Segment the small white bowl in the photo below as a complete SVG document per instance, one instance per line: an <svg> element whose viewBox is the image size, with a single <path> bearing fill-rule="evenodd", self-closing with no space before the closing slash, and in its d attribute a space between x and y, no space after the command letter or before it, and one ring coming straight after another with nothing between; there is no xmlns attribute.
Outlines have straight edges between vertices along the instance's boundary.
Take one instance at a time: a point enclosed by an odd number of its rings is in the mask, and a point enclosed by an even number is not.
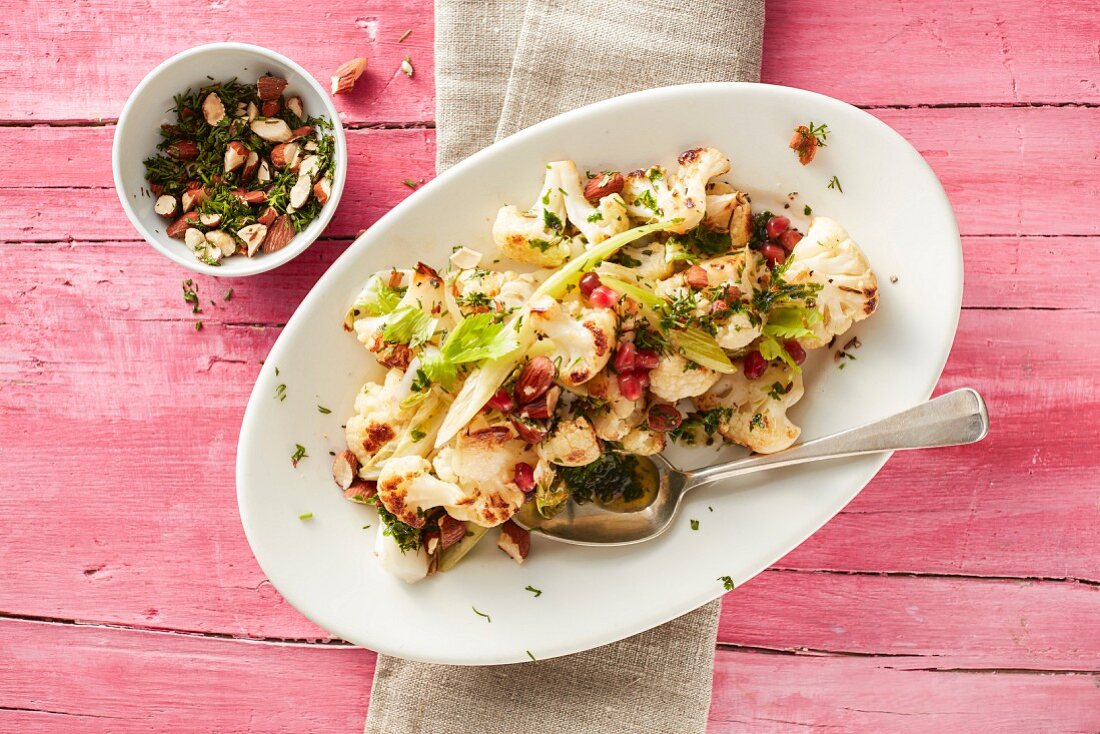
<svg viewBox="0 0 1100 734"><path fill-rule="evenodd" d="M213 43L186 50L164 61L145 77L132 93L121 112L114 137L112 160L115 187L127 216L138 231L157 251L188 269L215 276L234 277L253 275L273 269L292 259L309 247L320 235L332 218L346 182L347 151L345 136L338 113L325 89L303 68L285 56L259 46L237 43ZM183 242L169 237L164 233L169 222L153 212L154 199L149 192L143 160L157 153L161 124L174 122L173 97L186 90L209 84L211 79L225 81L234 78L247 84L267 72L288 80L285 96L301 96L307 115L324 115L331 121L335 145L335 169L330 198L317 217L284 248L271 254L260 253L251 258L238 255L223 259L219 265L211 266L198 261Z"/></svg>

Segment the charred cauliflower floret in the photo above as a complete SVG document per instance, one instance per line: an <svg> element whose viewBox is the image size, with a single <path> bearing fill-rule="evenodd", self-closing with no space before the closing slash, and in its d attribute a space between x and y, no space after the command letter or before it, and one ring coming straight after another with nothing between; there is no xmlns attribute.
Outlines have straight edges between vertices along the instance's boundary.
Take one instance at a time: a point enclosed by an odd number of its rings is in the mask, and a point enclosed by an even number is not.
<svg viewBox="0 0 1100 734"><path fill-rule="evenodd" d="M745 376L740 362L735 362L736 372L724 376L706 393L695 398L694 403L702 410L723 409L723 416L718 428L719 433L729 441L745 446L758 453L773 453L789 447L800 436L800 428L792 423L786 415L787 410L801 399L804 391L801 373L795 372L782 363L772 363L759 378L750 380Z"/></svg>
<svg viewBox="0 0 1100 734"><path fill-rule="evenodd" d="M665 434L653 431L643 427L639 427L630 431L621 441L623 451L629 454L644 456L658 454L666 448L667 438Z"/></svg>
<svg viewBox="0 0 1100 734"><path fill-rule="evenodd" d="M515 484L515 465L520 462L535 464L536 457L523 440L518 438L510 426L471 427L458 434L452 442L440 450L432 462L439 478L460 488L463 496L460 500L444 506L448 514L456 519L471 522L486 527L496 526L511 518L525 500L524 492Z"/></svg>
<svg viewBox="0 0 1100 734"><path fill-rule="evenodd" d="M695 268L701 268L706 277L705 285L698 279L698 271L682 272L657 283L655 291L658 295L688 306L697 319L713 325L715 339L721 348L732 351L743 348L761 335L762 320L752 312L750 305L761 260L754 252L745 249L733 254L700 262Z"/></svg>
<svg viewBox="0 0 1100 734"><path fill-rule="evenodd" d="M833 336L843 334L856 322L866 318L876 310L878 301L877 280L864 254L843 228L836 221L823 217L817 217L812 220L808 231L792 252L785 278L789 284L817 283L822 287L816 295L816 304L822 318L812 326L816 337L799 340L807 348L815 348L826 345Z"/></svg>
<svg viewBox="0 0 1100 734"><path fill-rule="evenodd" d="M589 245L596 244L628 229L630 224L625 203L618 194L612 194L602 197L596 204L592 204L584 195L584 187L574 161L559 161L548 164L551 169L555 169L558 173L568 219L581 233Z"/></svg>
<svg viewBox="0 0 1100 734"><path fill-rule="evenodd" d="M441 480L432 473L432 463L420 456L393 457L386 462L379 476L377 487L378 501L400 521L416 529L425 525L424 511L436 507L452 507L466 500L467 496L460 487L451 482Z"/></svg>
<svg viewBox="0 0 1100 734"><path fill-rule="evenodd" d="M644 397L637 400L631 400L623 396L618 386L618 379L607 370L603 370L585 385L589 396L600 406L589 414L597 436L606 441L620 441L634 428L645 420L645 404Z"/></svg>
<svg viewBox="0 0 1100 734"><path fill-rule="evenodd" d="M387 327L402 315L414 310L432 319L439 319L444 314L444 280L436 271L424 263L418 263L408 278L408 285L396 307L384 315L359 318L354 321L354 329L359 339L383 366L406 369L415 355L416 344L387 337Z"/></svg>
<svg viewBox="0 0 1100 734"><path fill-rule="evenodd" d="M586 418L579 416L571 420L561 420L553 431L537 448L540 458L559 466L584 466L598 459L602 453L599 441L592 425Z"/></svg>
<svg viewBox="0 0 1100 734"><path fill-rule="evenodd" d="M376 467L379 454L402 434L411 420L414 412L400 407L403 398L407 393L403 372L399 369L391 369L382 384L371 382L366 383L355 399L355 414L347 420L345 434L347 445L359 461L362 475L369 477L373 475L372 467Z"/></svg>
<svg viewBox="0 0 1100 734"><path fill-rule="evenodd" d="M651 392L663 400L673 403L683 399L700 395L710 389L720 376L718 372L690 362L682 356L672 351L661 356L657 366L649 375Z"/></svg>
<svg viewBox="0 0 1100 734"><path fill-rule="evenodd" d="M630 216L643 222L649 222L665 219L679 218L684 221L669 228L669 232L683 234L698 226L706 214L706 185L711 178L728 172L730 165L725 155L713 148L696 148L681 153L678 159L679 167L674 175L657 165L647 171L637 170L630 173L624 178L623 198Z"/></svg>
<svg viewBox="0 0 1100 734"><path fill-rule="evenodd" d="M537 283L531 274L520 274L510 271L495 271L473 268L458 270L447 278L447 294L449 301L458 312L465 316L492 311L509 312L523 305L533 292Z"/></svg>
<svg viewBox="0 0 1100 734"><path fill-rule="evenodd" d="M713 182L707 185L706 206L706 214L702 223L710 230L722 233L729 233L731 250L742 247L750 241L752 232L752 214L751 205L747 195L722 182Z"/></svg>
<svg viewBox="0 0 1100 734"><path fill-rule="evenodd" d="M617 316L612 309L588 308L579 300L571 299L561 303L550 297L544 297L531 304L530 324L538 335L550 341L553 345L548 357L558 366L558 380L567 386L574 387L585 383L605 367L616 343L617 333Z"/></svg>
<svg viewBox="0 0 1100 734"><path fill-rule="evenodd" d="M565 234L566 212L560 170L548 166L541 191L532 208L526 211L521 211L513 205L507 205L499 210L492 229L493 240L504 255L517 261L543 267L556 267L564 263L572 254L572 244Z"/></svg>

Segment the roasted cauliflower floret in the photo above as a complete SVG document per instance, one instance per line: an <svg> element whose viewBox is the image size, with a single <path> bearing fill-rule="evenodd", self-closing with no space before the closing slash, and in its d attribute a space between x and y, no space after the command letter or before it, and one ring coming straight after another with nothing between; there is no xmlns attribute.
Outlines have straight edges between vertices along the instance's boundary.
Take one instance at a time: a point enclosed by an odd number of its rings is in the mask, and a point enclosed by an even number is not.
<svg viewBox="0 0 1100 734"><path fill-rule="evenodd" d="M724 182L713 182L707 185L706 212L703 223L707 228L716 232L729 233L731 250L742 247L751 240L752 226L752 210L747 194L737 191Z"/></svg>
<svg viewBox="0 0 1100 734"><path fill-rule="evenodd" d="M655 293L669 299L693 305L692 314L701 321L706 321L715 327L715 338L721 348L732 351L743 348L760 336L762 324L760 318L752 313L751 306L758 266L761 261L755 253L746 249L733 254L703 261L697 265L707 274L706 287L692 287L687 272L679 273L656 284Z"/></svg>
<svg viewBox="0 0 1100 734"><path fill-rule="evenodd" d="M663 400L673 403L683 399L700 395L710 389L721 375L717 372L691 363L684 357L674 352L668 352L661 357L656 368L651 371L649 375L651 392Z"/></svg>
<svg viewBox="0 0 1100 734"><path fill-rule="evenodd" d="M695 398L694 402L701 410L727 409L730 414L719 423L719 433L728 440L747 447L758 453L773 453L789 447L800 436L800 428L792 423L786 415L787 410L801 399L804 391L801 373L795 372L780 362L771 364L759 378L752 380L746 378L740 362L735 362L736 372L724 376L706 393Z"/></svg>
<svg viewBox="0 0 1100 734"><path fill-rule="evenodd" d="M629 228L630 224L625 203L617 193L602 197L594 206L584 195L584 186L581 181L580 175L573 161L559 161L548 164L551 169L556 169L558 173L568 219L582 234L589 245L596 244Z"/></svg>
<svg viewBox="0 0 1100 734"><path fill-rule="evenodd" d="M359 461L362 476L370 479L375 473L376 460L379 454L405 430L413 414L413 410L405 410L400 407L402 400L408 393L402 369L390 369L383 384L367 382L355 398L355 414L347 420L345 434L347 445Z"/></svg>
<svg viewBox="0 0 1100 734"><path fill-rule="evenodd" d="M795 284L816 283L822 286L816 297L817 306L822 318L812 326L816 337L799 340L807 349L825 346L833 336L843 334L856 322L864 319L874 312L878 304L877 281L864 254L843 228L835 220L817 216L812 221L806 234L793 249L785 278L787 282Z"/></svg>
<svg viewBox="0 0 1100 734"><path fill-rule="evenodd" d="M538 335L549 340L554 346L548 356L558 367L558 381L565 385L575 387L588 381L606 366L617 339L617 316L612 309L588 308L578 300L571 299L561 303L548 296L531 305L530 324Z"/></svg>
<svg viewBox="0 0 1100 734"><path fill-rule="evenodd" d="M419 528L425 524L424 511L441 506L445 508L455 506L467 499L467 495L457 484L437 478L432 472L432 463L419 455L390 458L382 468L377 484L378 500L400 521L412 527Z"/></svg>
<svg viewBox="0 0 1100 734"><path fill-rule="evenodd" d="M491 311L509 312L521 306L527 301L537 285L535 278L529 273L520 274L510 271L494 271L474 268L456 271L447 278L447 295L451 306L464 316Z"/></svg>
<svg viewBox="0 0 1100 734"><path fill-rule="evenodd" d="M440 480L456 484L461 490L464 497L452 504L444 505L448 514L457 519L472 522L485 527L492 527L507 521L525 501L525 495L514 482L516 463L536 464L536 456L509 426L496 425L484 427L470 427L458 434L452 442L439 451L432 463Z"/></svg>
<svg viewBox="0 0 1100 734"><path fill-rule="evenodd" d="M423 545L414 550L403 551L392 535L385 534L384 529L380 524L376 533L374 552L382 567L387 573L408 583L414 583L423 579L428 575L430 563L429 555Z"/></svg>
<svg viewBox="0 0 1100 734"><path fill-rule="evenodd" d="M622 448L626 453L635 455L646 456L657 454L664 450L667 444L667 438L665 434L653 431L643 427L638 427L629 432L622 440Z"/></svg>
<svg viewBox="0 0 1100 734"><path fill-rule="evenodd" d="M597 401L600 407L590 413L592 424L598 437L608 441L620 441L634 428L645 420L645 404L644 397L637 400L630 400L623 396L619 389L617 378L607 370L603 370L585 385L589 396Z"/></svg>
<svg viewBox="0 0 1100 734"><path fill-rule="evenodd" d="M596 433L592 425L586 418L579 416L571 420L561 420L553 431L537 448L540 458L558 466L584 466L600 458L602 451Z"/></svg>
<svg viewBox="0 0 1100 734"><path fill-rule="evenodd" d="M517 261L544 267L556 267L564 263L572 254L572 244L565 234L566 211L560 169L547 167L543 187L533 207L527 211L521 211L513 205L507 205L499 210L492 229L493 240L504 255Z"/></svg>
<svg viewBox="0 0 1100 734"><path fill-rule="evenodd" d="M714 148L697 148L682 152L678 159L679 167L675 174L671 174L660 167L653 167L646 171L636 170L625 176L622 196L631 217L646 222L662 219L682 218L682 222L667 229L672 233L685 233L699 225L706 213L706 185L711 178L729 171L729 161L724 154Z"/></svg>
<svg viewBox="0 0 1100 734"><path fill-rule="evenodd" d="M386 328L396 314L411 308L424 313L436 320L444 314L444 280L432 267L420 262L408 279L408 286L397 305L392 312L385 315L355 319L354 328L358 338L375 356L379 363L387 367L407 368L415 353L410 344L397 341L390 341L385 338Z"/></svg>

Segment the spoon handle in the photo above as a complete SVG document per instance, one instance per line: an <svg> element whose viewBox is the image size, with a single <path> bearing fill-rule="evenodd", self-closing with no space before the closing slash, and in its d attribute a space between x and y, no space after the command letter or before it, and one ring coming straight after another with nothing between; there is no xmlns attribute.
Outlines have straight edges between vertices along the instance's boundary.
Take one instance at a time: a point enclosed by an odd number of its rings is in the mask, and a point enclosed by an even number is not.
<svg viewBox="0 0 1100 734"><path fill-rule="evenodd" d="M989 430L988 414L983 399L974 389L964 388L941 396L922 404L872 423L800 444L775 454L757 455L684 473L687 478L684 490L723 479L762 470L822 460L898 450L941 447L974 443L984 438Z"/></svg>

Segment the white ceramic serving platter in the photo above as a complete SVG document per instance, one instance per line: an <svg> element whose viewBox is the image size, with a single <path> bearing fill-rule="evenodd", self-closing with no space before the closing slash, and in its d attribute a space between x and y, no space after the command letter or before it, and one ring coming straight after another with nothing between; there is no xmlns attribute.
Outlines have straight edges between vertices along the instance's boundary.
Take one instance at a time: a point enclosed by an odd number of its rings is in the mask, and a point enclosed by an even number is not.
<svg viewBox="0 0 1100 734"><path fill-rule="evenodd" d="M329 632L359 645L404 658L451 664L512 663L573 653L624 638L676 617L724 594L722 575L742 584L795 547L842 509L887 461L882 455L789 468L691 492L673 529L653 542L630 547L598 548L563 545L534 535L530 556L521 567L496 548L494 531L454 570L410 586L383 573L371 554L378 523L374 510L347 502L331 480L329 451L343 449L343 425L362 382L381 373L373 360L341 325L344 312L370 273L391 266L409 267L419 259L442 268L455 244L491 252L490 223L501 204L530 205L538 192L546 161L571 157L583 169L629 170L659 163L672 167L679 152L695 146L716 146L732 159L731 182L750 193L755 207L780 210L790 191L799 193L787 213L804 230L803 206L842 222L866 252L880 280L879 312L853 329L864 345L842 371L827 350L814 351L805 367L806 396L791 412L807 440L885 416L929 398L951 348L961 304L962 268L959 234L946 195L930 168L903 138L868 113L825 96L784 87L733 83L678 86L632 94L575 111L534 126L475 155L432 181L374 225L334 264L303 302L270 352L247 407L237 455L238 500L246 535L266 575L294 607ZM828 146L803 168L787 145L794 128L811 120L829 124ZM702 465L738 452L703 449L672 455L686 465ZM300 442L309 454L295 469L289 458ZM274 399L278 384L286 384L286 400ZM826 188L835 174L844 191ZM318 403L334 410L329 416L318 412ZM524 588L530 585L543 591L538 598Z"/></svg>

